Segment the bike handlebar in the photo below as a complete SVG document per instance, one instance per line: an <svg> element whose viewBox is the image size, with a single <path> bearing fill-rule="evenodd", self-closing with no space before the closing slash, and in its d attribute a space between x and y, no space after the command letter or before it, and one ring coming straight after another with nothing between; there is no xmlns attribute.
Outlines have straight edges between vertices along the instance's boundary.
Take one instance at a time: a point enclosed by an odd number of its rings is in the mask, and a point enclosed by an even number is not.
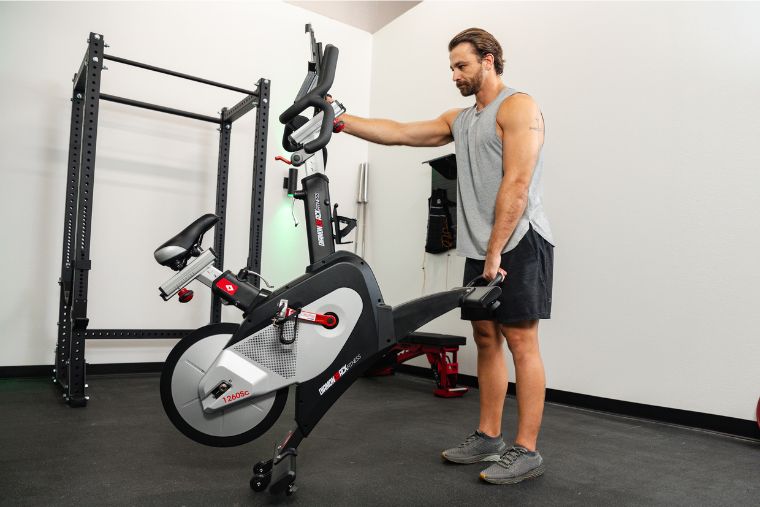
<svg viewBox="0 0 760 507"><path fill-rule="evenodd" d="M334 112L332 106L324 99L333 83L339 50L329 43L325 48L317 85L306 95L297 101L279 116L279 121L285 125L310 106L320 109L323 115L319 136L315 139L305 144L303 148L306 153L314 153L327 145L333 132Z"/></svg>
<svg viewBox="0 0 760 507"><path fill-rule="evenodd" d="M488 283L483 275L479 275L468 283L465 287L471 287L486 286L490 287L499 285L505 279L501 272L497 272L496 276Z"/></svg>

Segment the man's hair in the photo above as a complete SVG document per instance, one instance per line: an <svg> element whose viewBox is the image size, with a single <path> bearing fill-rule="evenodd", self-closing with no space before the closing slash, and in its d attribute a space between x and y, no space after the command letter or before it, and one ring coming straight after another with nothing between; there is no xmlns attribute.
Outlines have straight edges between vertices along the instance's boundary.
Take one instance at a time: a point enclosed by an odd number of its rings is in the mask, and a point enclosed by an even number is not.
<svg viewBox="0 0 760 507"><path fill-rule="evenodd" d="M489 53L493 55L494 61L494 65L497 75L502 75L504 66L502 48L498 41L488 32L479 28L469 28L454 36L451 40L448 47L449 51L453 50L458 45L464 43L469 43L473 46L479 62Z"/></svg>

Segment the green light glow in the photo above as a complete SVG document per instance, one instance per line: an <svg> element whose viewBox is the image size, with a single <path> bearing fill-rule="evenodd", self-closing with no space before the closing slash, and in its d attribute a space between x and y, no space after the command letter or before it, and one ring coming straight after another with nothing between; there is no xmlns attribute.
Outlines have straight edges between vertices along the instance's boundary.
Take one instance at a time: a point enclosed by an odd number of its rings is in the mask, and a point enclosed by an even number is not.
<svg viewBox="0 0 760 507"><path fill-rule="evenodd" d="M264 231L262 274L273 284L278 285L294 278L303 273L303 268L308 262L308 250L305 240L303 206L297 202L294 209L292 199L282 199L272 211L272 215L268 216ZM293 213L297 216L300 226L294 227Z"/></svg>

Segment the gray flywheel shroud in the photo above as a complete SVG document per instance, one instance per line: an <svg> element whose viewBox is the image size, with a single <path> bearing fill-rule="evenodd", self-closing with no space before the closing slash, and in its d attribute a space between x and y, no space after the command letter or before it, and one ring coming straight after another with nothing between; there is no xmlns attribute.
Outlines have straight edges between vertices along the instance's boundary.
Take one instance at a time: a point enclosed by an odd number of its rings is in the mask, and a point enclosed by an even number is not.
<svg viewBox="0 0 760 507"><path fill-rule="evenodd" d="M275 421L283 409L287 396L287 388L237 403L224 410L210 414L204 412L198 390L199 382L228 342L238 326L233 324L212 324L198 329L181 340L169 354L162 373L161 384L161 397L167 414L176 427L191 439L207 445L222 447L245 444L263 434Z"/></svg>

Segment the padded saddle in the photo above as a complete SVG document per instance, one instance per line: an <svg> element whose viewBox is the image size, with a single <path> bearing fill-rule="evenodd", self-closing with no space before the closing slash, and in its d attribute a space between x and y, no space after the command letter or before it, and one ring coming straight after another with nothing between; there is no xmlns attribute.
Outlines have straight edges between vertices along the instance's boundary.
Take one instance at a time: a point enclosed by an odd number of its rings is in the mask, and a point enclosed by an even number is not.
<svg viewBox="0 0 760 507"><path fill-rule="evenodd" d="M213 214L206 214L196 220L176 235L164 243L155 250L154 255L157 262L163 266L167 266L175 270L180 270L184 268L189 257L193 255L197 256L196 246L199 246L203 235L219 221L221 218Z"/></svg>

